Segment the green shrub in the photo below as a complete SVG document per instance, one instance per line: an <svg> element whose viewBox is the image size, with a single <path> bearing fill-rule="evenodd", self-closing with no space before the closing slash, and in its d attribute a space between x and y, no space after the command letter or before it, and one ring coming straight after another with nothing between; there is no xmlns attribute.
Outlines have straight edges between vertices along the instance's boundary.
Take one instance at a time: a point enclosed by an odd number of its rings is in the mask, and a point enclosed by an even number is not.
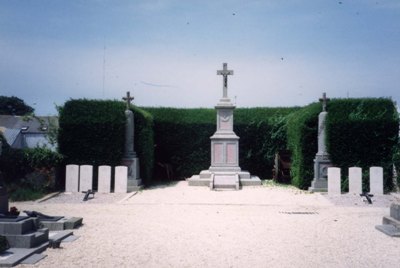
<svg viewBox="0 0 400 268"><path fill-rule="evenodd" d="M20 149L15 149L8 147L0 157L0 170L6 184L13 186L7 188L12 197L14 191L18 191L22 188L27 191L36 192L42 194L54 190L56 187L57 181L56 170L62 159L61 155L46 148Z"/></svg>
<svg viewBox="0 0 400 268"><path fill-rule="evenodd" d="M9 197L12 201L16 202L17 201L25 201L36 200L44 196L45 194L44 192L35 190L27 187L24 184L16 186L12 186L8 188L9 193Z"/></svg>

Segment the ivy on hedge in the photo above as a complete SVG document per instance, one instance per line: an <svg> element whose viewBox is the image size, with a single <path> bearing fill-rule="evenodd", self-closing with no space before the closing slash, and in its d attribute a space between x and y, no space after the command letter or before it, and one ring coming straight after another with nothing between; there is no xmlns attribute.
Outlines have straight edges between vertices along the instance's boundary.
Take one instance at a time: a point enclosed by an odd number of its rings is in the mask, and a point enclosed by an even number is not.
<svg viewBox="0 0 400 268"><path fill-rule="evenodd" d="M65 164L89 164L96 167L102 165L109 165L113 166L120 165L123 157L125 140L125 122L126 120L124 112L126 108L125 104L121 101L101 100L93 100L80 99L67 101L64 106L60 108L59 121L60 128L58 136L59 150L61 154L65 156ZM151 182L153 166L153 126L151 115L136 107L130 108L134 112L135 124L135 150L138 154L140 159L141 177L146 185Z"/></svg>

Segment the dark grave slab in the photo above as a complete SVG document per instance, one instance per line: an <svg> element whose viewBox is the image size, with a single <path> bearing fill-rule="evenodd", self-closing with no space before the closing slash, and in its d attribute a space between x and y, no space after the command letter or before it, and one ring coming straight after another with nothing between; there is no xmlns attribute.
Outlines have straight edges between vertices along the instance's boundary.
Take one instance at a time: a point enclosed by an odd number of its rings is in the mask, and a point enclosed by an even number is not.
<svg viewBox="0 0 400 268"><path fill-rule="evenodd" d="M23 260L20 264L35 264L47 256L48 255L38 254L36 253Z"/></svg>
<svg viewBox="0 0 400 268"><path fill-rule="evenodd" d="M60 231L64 230L75 229L82 225L83 218L79 217L74 217L68 218L64 217L56 221L49 221L46 219L40 219L40 221L43 226L43 227L47 228L51 231Z"/></svg>
<svg viewBox="0 0 400 268"><path fill-rule="evenodd" d="M12 267L20 263L27 258L35 254L43 252L48 246L48 242L45 243L35 248L11 248L0 254L0 267Z"/></svg>
<svg viewBox="0 0 400 268"><path fill-rule="evenodd" d="M394 226L389 224L385 224L383 225L379 225L375 226L376 229L392 237L400 237L400 230Z"/></svg>
<svg viewBox="0 0 400 268"><path fill-rule="evenodd" d="M1 216L0 219L0 223L3 222L18 222L23 220L29 218L28 216Z"/></svg>
<svg viewBox="0 0 400 268"><path fill-rule="evenodd" d="M9 234L6 236L9 243L11 247L18 248L33 248L38 246L48 241L48 236L49 232L47 228L43 228L35 231L32 231L21 234Z"/></svg>
<svg viewBox="0 0 400 268"><path fill-rule="evenodd" d="M78 239L79 237L80 236L71 235L67 237L62 240L62 242L72 242Z"/></svg>

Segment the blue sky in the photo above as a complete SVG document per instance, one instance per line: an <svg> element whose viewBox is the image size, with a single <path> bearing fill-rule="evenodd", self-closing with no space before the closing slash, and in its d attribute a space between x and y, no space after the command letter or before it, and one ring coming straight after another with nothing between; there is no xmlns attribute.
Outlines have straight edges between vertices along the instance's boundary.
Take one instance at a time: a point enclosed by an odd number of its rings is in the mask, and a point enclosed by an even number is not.
<svg viewBox="0 0 400 268"><path fill-rule="evenodd" d="M207 1L149 0L145 1L55 0L0 0L0 95L15 96L23 99L41 115L55 114L55 104L60 105L71 98L110 99L119 99L129 90L135 97L134 104L142 106L203 107L212 108L222 95L222 78L216 75L216 70L221 69L224 61L235 73L229 79L228 94L238 107L268 106L273 107L305 105L315 101L325 92L331 98L362 97L390 97L399 102L400 68L400 0L344 0L340 1L322 0L241 1L235 0Z"/></svg>

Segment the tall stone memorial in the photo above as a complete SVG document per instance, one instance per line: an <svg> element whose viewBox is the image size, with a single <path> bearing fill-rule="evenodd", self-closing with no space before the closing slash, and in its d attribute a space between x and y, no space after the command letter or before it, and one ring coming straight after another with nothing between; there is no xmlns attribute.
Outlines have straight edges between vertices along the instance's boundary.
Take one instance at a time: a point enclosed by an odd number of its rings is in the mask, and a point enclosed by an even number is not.
<svg viewBox="0 0 400 268"><path fill-rule="evenodd" d="M228 75L233 75L233 71L227 69L227 64L223 63L223 70L217 71L217 75L223 75L223 95L219 102L215 107L217 114L217 129L214 135L210 137L211 141L211 165L208 170L204 170L198 175L193 176L188 180L190 186L208 186L212 189L217 188L230 188L239 189L240 185L260 185L261 183L260 179L255 176L251 176L249 172L245 171L242 171L239 165L239 137L233 132L233 110L236 108L228 97L227 86Z"/></svg>
<svg viewBox="0 0 400 268"><path fill-rule="evenodd" d="M140 189L141 183L139 167L139 159L134 149L134 115L130 108L130 103L134 98L130 96L130 92L127 92L127 96L122 98L127 103L127 107L125 111L126 121L125 141L124 156L122 160L122 165L127 167L128 174L127 191L130 192Z"/></svg>
<svg viewBox="0 0 400 268"><path fill-rule="evenodd" d="M327 110L327 103L330 99L326 98L326 93L323 93L323 97L319 100L322 102L322 111L319 115L318 122L318 151L314 160L314 178L312 182L311 187L309 187L309 191L314 192L326 192L328 187L327 177L327 173L328 167L332 166L329 156L328 152L326 150L326 143L325 145L326 137L325 129L326 127L326 117L328 113Z"/></svg>

